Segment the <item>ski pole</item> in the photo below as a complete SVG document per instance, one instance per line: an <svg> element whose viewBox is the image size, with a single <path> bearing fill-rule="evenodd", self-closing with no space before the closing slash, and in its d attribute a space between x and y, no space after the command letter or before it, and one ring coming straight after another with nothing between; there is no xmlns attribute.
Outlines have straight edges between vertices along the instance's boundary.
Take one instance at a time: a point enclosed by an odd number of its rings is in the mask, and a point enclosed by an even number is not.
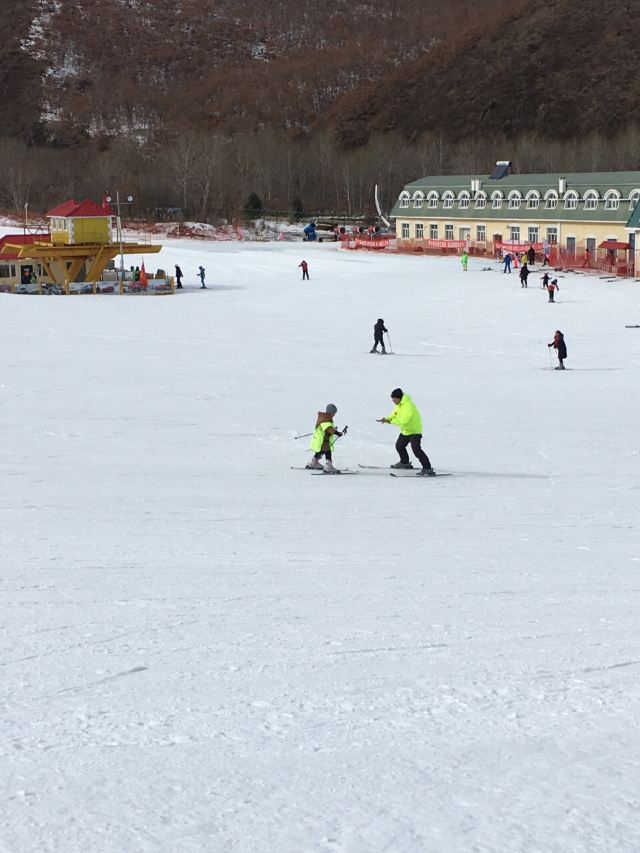
<svg viewBox="0 0 640 853"><path fill-rule="evenodd" d="M549 362L549 366L552 367L553 365L552 360L552 356L551 349L548 345Z"/></svg>
<svg viewBox="0 0 640 853"><path fill-rule="evenodd" d="M389 334L387 331L387 335L389 350L392 354L393 352Z"/></svg>
<svg viewBox="0 0 640 853"><path fill-rule="evenodd" d="M297 440L304 437L308 437L314 434L311 431L310 433L299 435L294 436L294 439Z"/></svg>

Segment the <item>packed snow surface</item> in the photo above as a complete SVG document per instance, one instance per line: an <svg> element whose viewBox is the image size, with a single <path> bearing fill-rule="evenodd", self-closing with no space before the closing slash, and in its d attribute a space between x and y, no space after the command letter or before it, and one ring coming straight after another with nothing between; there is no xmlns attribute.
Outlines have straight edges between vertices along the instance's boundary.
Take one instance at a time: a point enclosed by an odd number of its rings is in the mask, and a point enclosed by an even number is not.
<svg viewBox="0 0 640 853"><path fill-rule="evenodd" d="M527 290L493 263L472 260L465 274L457 258L420 258L349 252L327 245L171 243L145 267L182 265L186 289L172 297L32 297L1 294L2 434L0 849L5 853L175 853L589 853L640 850L640 651L639 424L640 338L637 284L574 274L560 277L559 304L550 305L535 273ZM423 412L425 449L444 478L391 478L385 469L331 477L290 469L309 460L308 441L293 436L313 430L317 411L335 402L338 426L350 426L334 454L339 467L393 464L397 428L375 422L391 411L390 391L400 385ZM396 355L369 355L376 318L385 319ZM569 370L558 372L546 345L557 328L566 334ZM197 266L206 266L208 290L198 290ZM297 264L309 261L311 281L302 283Z"/></svg>

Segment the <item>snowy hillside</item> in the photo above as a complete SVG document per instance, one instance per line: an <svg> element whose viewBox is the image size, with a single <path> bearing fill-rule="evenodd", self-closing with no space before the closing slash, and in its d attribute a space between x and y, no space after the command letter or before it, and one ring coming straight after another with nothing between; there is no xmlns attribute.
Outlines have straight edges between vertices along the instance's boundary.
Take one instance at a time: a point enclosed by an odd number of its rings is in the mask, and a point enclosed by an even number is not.
<svg viewBox="0 0 640 853"><path fill-rule="evenodd" d="M640 334L637 284L577 276L560 278L559 303L551 306L532 275L529 288L478 261L464 275L458 260L349 254L332 245L207 243L170 242L146 267L182 265L188 287L174 297L36 297L1 295L2 383L1 761L3 772L0 850L10 853L382 853L584 853L640 849L638 752L640 548L638 529L638 402ZM308 460L307 439L318 410L333 401L339 426L350 425L334 456L341 467L395 463L396 428L375 421L391 411L390 391L400 385L423 411L425 448L443 479L392 478L383 470L329 477L290 469ZM546 345L557 328L566 333L569 371L556 372ZM370 355L373 322L385 319L396 355ZM199 290L195 272L203 263L209 290ZM302 257L309 262L311 282L299 281Z"/></svg>

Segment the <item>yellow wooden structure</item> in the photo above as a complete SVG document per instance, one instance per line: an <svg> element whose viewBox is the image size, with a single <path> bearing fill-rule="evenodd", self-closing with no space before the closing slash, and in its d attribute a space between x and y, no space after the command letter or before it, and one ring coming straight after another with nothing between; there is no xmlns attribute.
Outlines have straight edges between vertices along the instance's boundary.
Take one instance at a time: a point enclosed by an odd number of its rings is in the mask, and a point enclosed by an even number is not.
<svg viewBox="0 0 640 853"><path fill-rule="evenodd" d="M90 200L79 203L72 199L53 209L47 214L50 226L49 239L36 239L26 244L22 241L11 243L11 237L6 237L0 253L12 254L19 261L24 260L35 261L41 265L44 277L49 283L62 285L66 282L85 281L92 282L100 279L103 271L118 254L135 255L154 254L160 252L162 245L113 241L113 213L107 204L100 205Z"/></svg>

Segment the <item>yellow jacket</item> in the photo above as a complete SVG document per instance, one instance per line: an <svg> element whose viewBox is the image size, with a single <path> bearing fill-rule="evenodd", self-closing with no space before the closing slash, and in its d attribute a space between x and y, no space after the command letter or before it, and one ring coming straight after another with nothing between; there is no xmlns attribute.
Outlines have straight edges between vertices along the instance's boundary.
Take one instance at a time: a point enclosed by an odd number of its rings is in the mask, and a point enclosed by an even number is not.
<svg viewBox="0 0 640 853"><path fill-rule="evenodd" d="M387 418L388 422L399 426L402 434L405 435L422 434L422 423L420 413L409 395L404 394L401 400L394 408L393 412Z"/></svg>

